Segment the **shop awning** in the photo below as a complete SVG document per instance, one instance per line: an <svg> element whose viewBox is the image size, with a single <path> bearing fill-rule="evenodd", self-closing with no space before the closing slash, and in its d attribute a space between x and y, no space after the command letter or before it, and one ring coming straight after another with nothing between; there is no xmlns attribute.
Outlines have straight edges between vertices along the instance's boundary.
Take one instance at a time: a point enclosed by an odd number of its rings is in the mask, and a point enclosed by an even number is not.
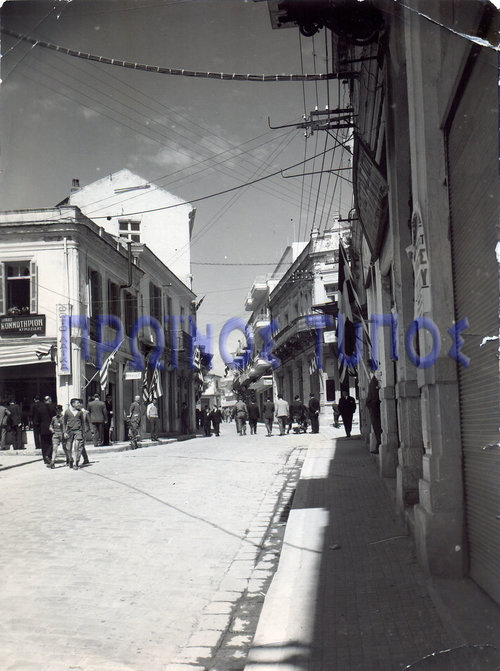
<svg viewBox="0 0 500 671"><path fill-rule="evenodd" d="M50 363L54 361L55 351L55 339L46 340L42 341L30 339L23 343L19 343L13 344L0 342L0 368L12 366L17 366L32 365L42 363Z"/></svg>

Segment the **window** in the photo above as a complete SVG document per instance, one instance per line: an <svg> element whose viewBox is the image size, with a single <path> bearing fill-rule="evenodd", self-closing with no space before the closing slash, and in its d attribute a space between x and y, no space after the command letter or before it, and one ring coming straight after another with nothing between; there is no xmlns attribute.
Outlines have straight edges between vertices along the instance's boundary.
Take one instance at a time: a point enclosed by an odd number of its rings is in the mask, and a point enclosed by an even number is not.
<svg viewBox="0 0 500 671"><path fill-rule="evenodd" d="M19 262L10 262L5 264L6 306L7 314L30 314L30 298L31 294L30 287L31 282L30 261L21 261Z"/></svg>
<svg viewBox="0 0 500 671"><path fill-rule="evenodd" d="M115 316L119 318L121 317L120 300L120 288L118 284L108 281L108 313Z"/></svg>
<svg viewBox="0 0 500 671"><path fill-rule="evenodd" d="M334 283L336 284L325 284L324 286L327 299L332 301L337 299L338 285L338 284Z"/></svg>
<svg viewBox="0 0 500 671"><path fill-rule="evenodd" d="M131 220L119 220L119 236L129 241L136 242L140 242L140 222Z"/></svg>
<svg viewBox="0 0 500 671"><path fill-rule="evenodd" d="M124 296L125 302L125 330L127 335L130 335L133 326L137 319L138 313L138 307L137 296L130 292L126 291Z"/></svg>
<svg viewBox="0 0 500 671"><path fill-rule="evenodd" d="M38 292L37 267L35 261L25 261L0 262L0 314L16 315L31 314L37 314L38 304Z"/></svg>
<svg viewBox="0 0 500 671"><path fill-rule="evenodd" d="M150 316L161 322L162 316L162 308L161 293L161 289L152 283L150 281L149 290Z"/></svg>
<svg viewBox="0 0 500 671"><path fill-rule="evenodd" d="M102 287L101 276L99 272L94 270L89 269L89 299L90 317L97 318L97 315L102 313Z"/></svg>

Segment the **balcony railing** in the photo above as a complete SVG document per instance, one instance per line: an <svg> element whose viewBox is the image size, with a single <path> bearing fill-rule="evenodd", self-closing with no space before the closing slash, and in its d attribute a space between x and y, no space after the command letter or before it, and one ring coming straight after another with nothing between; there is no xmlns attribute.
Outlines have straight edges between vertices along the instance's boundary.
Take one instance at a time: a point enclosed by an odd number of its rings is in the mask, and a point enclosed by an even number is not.
<svg viewBox="0 0 500 671"><path fill-rule="evenodd" d="M314 315L303 315L295 319L283 328L273 335L276 348L280 347L285 344L290 340L294 339L302 334L311 334L315 337L315 328L314 324L310 324L307 322L307 318Z"/></svg>

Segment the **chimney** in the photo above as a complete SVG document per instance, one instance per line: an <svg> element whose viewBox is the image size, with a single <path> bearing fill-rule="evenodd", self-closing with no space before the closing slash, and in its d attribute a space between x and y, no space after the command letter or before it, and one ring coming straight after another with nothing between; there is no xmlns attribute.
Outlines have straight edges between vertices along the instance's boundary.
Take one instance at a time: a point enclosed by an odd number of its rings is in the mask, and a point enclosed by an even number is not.
<svg viewBox="0 0 500 671"><path fill-rule="evenodd" d="M72 181L71 193L73 193L77 192L80 188L80 180L76 178L73 178Z"/></svg>

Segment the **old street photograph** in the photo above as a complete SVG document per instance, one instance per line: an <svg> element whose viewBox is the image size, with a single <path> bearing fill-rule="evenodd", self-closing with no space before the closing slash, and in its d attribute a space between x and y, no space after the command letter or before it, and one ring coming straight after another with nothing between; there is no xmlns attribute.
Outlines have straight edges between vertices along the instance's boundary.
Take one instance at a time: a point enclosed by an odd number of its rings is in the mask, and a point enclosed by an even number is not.
<svg viewBox="0 0 500 671"><path fill-rule="evenodd" d="M500 346L499 109L500 0L2 0L0 15L0 671L500 671Z"/></svg>

